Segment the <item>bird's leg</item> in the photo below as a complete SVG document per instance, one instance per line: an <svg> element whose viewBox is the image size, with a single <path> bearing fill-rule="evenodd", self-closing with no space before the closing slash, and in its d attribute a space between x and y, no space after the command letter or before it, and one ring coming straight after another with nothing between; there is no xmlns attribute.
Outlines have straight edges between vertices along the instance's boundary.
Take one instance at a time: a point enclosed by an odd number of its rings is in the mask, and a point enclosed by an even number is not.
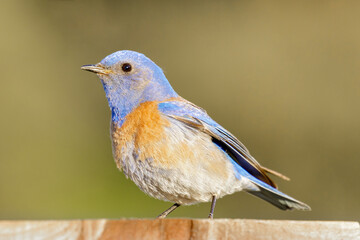
<svg viewBox="0 0 360 240"><path fill-rule="evenodd" d="M214 212L216 201L216 197L214 194L212 197L212 200L210 212L208 217L209 219L213 219Z"/></svg>
<svg viewBox="0 0 360 240"><path fill-rule="evenodd" d="M157 219L162 219L164 218L173 211L181 205L177 203L176 203L173 205L165 211L158 216L157 215Z"/></svg>

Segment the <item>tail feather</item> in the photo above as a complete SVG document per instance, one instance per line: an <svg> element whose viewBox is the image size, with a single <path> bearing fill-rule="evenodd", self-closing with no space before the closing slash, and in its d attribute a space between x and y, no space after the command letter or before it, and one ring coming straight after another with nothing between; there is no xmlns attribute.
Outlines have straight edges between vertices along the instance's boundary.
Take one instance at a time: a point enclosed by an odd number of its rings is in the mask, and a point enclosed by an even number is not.
<svg viewBox="0 0 360 240"><path fill-rule="evenodd" d="M312 209L308 206L308 205L297 200L275 189L273 189L269 187L265 187L259 184L255 181L251 181L259 188L259 191L255 191L251 190L247 192L260 198L283 210L290 210L294 209L299 210L306 210L308 211Z"/></svg>

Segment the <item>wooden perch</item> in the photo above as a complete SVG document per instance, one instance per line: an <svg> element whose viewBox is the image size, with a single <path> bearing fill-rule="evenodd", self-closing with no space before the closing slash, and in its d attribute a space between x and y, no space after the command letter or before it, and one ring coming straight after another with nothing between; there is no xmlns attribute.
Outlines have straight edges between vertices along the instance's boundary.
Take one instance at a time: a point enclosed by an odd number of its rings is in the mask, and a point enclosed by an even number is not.
<svg viewBox="0 0 360 240"><path fill-rule="evenodd" d="M292 221L270 220L228 219L205 220L199 219L165 219L161 220L141 219L133 219L111 220L99 219L101 220L39 221L0 221L0 240L20 239L34 239L38 240L47 239L55 240L59 239L74 240L86 239L93 240L97 239L101 240L110 239L139 239L143 240L150 239L175 240L190 239L194 240L217 239L240 239L244 240L248 239L255 240L259 239L266 240L274 239L278 240L285 239L289 239L293 240L300 239L308 240L315 239L339 239L360 240L360 230L358 222L322 221Z"/></svg>

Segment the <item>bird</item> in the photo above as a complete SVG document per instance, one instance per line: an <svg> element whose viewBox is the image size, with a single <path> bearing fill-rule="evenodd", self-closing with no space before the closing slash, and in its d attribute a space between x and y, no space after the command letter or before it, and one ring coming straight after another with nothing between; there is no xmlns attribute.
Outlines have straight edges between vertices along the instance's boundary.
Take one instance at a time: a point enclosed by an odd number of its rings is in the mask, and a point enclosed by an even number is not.
<svg viewBox="0 0 360 240"><path fill-rule="evenodd" d="M262 199L282 210L310 210L309 206L279 191L276 184L269 176L269 173L287 180L286 176L259 164L244 145L232 134L210 117L205 110L178 95L172 87L164 74L163 70L144 54L129 50L121 50L107 56L97 64L83 65L81 69L97 74L102 84L111 112L110 132L112 145L112 151L117 167L145 193L154 198L173 203L171 207L156 217L163 218L180 206L189 205L206 202L211 202L210 212L208 218L213 219L216 200L234 192L244 191Z"/></svg>

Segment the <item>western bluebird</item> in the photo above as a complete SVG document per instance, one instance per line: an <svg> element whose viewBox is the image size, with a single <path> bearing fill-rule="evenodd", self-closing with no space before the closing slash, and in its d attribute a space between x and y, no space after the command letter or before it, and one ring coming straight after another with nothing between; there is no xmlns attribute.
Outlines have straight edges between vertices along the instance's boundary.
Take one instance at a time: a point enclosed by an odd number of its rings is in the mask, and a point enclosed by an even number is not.
<svg viewBox="0 0 360 240"><path fill-rule="evenodd" d="M171 212L181 205L188 205L203 202L212 202L209 218L213 218L216 199L235 192L243 190L265 200L283 210L295 209L302 210L310 210L309 206L277 190L275 183L268 177L267 173L282 176L278 173L262 166L252 157L247 149L238 139L207 115L205 110L179 96L172 88L160 67L144 55L133 51L124 50L116 52L106 57L99 64L82 66L82 69L96 73L102 82L111 111L111 135L113 154L117 167L145 193L155 198L175 203L171 207L157 217L164 218Z"/></svg>

